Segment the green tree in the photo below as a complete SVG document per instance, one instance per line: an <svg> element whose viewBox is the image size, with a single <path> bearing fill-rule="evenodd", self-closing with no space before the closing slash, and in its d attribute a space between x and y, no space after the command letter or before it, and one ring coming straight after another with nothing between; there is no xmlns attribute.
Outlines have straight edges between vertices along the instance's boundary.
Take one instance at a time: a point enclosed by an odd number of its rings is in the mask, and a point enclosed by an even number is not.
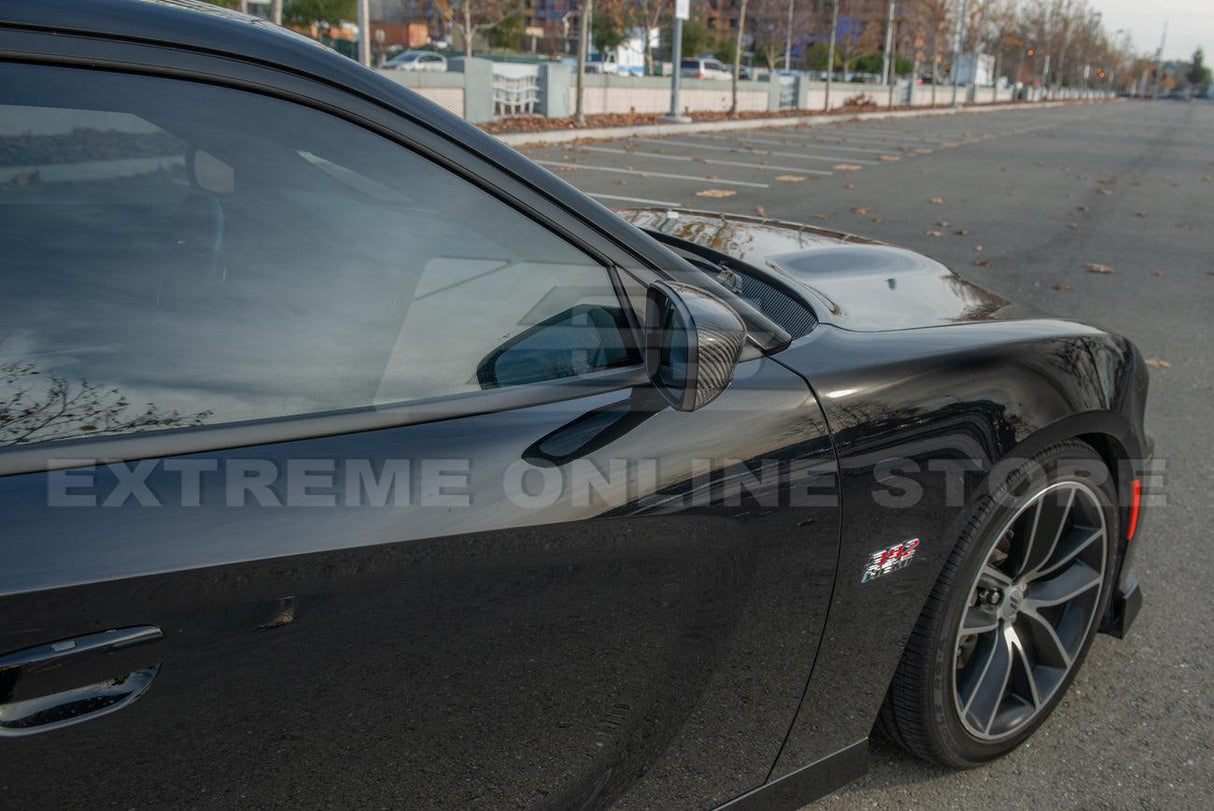
<svg viewBox="0 0 1214 811"><path fill-rule="evenodd" d="M684 21L682 31L682 57L691 58L714 49L715 38L703 20L695 18Z"/></svg>
<svg viewBox="0 0 1214 811"><path fill-rule="evenodd" d="M342 19L350 20L357 17L356 0L284 0L283 13L284 24L307 25L318 22L325 22L335 26Z"/></svg>
<svg viewBox="0 0 1214 811"><path fill-rule="evenodd" d="M1193 54L1191 63L1186 75L1186 77L1190 84L1199 89L1203 95L1208 91L1211 80L1211 72L1210 68L1204 65L1204 52L1202 48L1198 47Z"/></svg>

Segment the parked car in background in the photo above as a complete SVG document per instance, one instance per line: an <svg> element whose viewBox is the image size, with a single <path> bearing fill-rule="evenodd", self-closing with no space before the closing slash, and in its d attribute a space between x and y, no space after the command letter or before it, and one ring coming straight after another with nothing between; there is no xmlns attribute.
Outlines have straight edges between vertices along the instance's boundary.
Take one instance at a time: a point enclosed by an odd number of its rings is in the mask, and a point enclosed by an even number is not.
<svg viewBox="0 0 1214 811"><path fill-rule="evenodd" d="M681 75L688 78L729 80L732 76L732 70L718 59L712 58L696 57L698 58L685 59L681 60Z"/></svg>
<svg viewBox="0 0 1214 811"><path fill-rule="evenodd" d="M447 61L445 56L430 51L410 50L402 53L390 59L384 63L383 68L391 70L441 72L447 71Z"/></svg>

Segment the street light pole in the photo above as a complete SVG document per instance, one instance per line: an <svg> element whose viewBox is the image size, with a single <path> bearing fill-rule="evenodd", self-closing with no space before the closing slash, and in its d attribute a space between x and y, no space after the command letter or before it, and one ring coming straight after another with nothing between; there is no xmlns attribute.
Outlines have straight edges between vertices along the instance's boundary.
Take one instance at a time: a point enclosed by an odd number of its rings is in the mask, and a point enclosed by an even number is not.
<svg viewBox="0 0 1214 811"><path fill-rule="evenodd" d="M787 21L786 40L784 54L784 68L791 71L791 52L793 35L794 15L794 0L788 0Z"/></svg>
<svg viewBox="0 0 1214 811"><path fill-rule="evenodd" d="M833 81L834 70L835 43L837 36L838 21L840 0L832 0L832 18L828 51L827 78L826 83L824 109L830 111L830 98Z"/></svg>
<svg viewBox="0 0 1214 811"><path fill-rule="evenodd" d="M666 123L691 123L691 118L682 115L679 98L681 71L682 53L681 46L683 21L689 18L690 0L675 0L675 11L672 35L672 60L671 105L670 111L659 119Z"/></svg>
<svg viewBox="0 0 1214 811"><path fill-rule="evenodd" d="M369 0L358 0L357 7L357 19L359 32L358 49L359 63L370 68L371 62L369 4Z"/></svg>

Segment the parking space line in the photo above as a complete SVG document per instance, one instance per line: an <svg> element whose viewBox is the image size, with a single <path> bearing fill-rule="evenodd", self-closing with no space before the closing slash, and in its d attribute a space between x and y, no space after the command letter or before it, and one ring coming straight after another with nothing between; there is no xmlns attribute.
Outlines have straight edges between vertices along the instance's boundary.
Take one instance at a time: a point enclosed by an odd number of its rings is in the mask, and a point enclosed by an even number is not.
<svg viewBox="0 0 1214 811"><path fill-rule="evenodd" d="M701 162L705 165L721 165L771 171L798 172L807 174L832 175L833 171L808 169L803 167L794 167L716 159L697 161L695 157L653 153L603 147L581 146L580 150L632 156L641 156L654 159L671 160L687 162Z"/></svg>
<svg viewBox="0 0 1214 811"><path fill-rule="evenodd" d="M755 188L770 188L770 184L735 180L731 180L648 171L637 170L555 161L537 160L536 163L547 166L564 167L580 170L596 171L690 181L704 183L739 186Z"/></svg>
<svg viewBox="0 0 1214 811"><path fill-rule="evenodd" d="M831 157L790 152L783 152L763 150L752 150L741 147L731 147L657 139L636 139L636 140L655 143L660 143L694 149L700 149L770 155L780 157L789 157L802 159L827 161L832 163L843 162L856 164L879 165L879 161L855 158L851 156L839 156Z"/></svg>
<svg viewBox="0 0 1214 811"><path fill-rule="evenodd" d="M829 148L834 150L878 154L883 154L894 155L886 148L881 148L876 146L868 147L851 147L839 145L837 146L832 143ZM788 142L749 136L738 136L738 140L747 143L759 143L771 145L790 146L797 146ZM813 141L805 141L809 144Z"/></svg>
<svg viewBox="0 0 1214 811"><path fill-rule="evenodd" d="M650 199L599 193L586 192L589 196L605 200L624 201L663 206L674 207L680 207L682 204L678 202L664 201Z"/></svg>

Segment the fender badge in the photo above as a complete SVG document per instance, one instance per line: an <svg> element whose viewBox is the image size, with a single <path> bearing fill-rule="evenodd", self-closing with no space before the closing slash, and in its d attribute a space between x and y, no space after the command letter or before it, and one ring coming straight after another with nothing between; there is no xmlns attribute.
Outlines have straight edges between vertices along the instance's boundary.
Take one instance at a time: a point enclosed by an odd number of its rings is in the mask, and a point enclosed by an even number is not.
<svg viewBox="0 0 1214 811"><path fill-rule="evenodd" d="M921 539L913 538L888 547L870 554L861 578L861 584L906 567L912 561Z"/></svg>

